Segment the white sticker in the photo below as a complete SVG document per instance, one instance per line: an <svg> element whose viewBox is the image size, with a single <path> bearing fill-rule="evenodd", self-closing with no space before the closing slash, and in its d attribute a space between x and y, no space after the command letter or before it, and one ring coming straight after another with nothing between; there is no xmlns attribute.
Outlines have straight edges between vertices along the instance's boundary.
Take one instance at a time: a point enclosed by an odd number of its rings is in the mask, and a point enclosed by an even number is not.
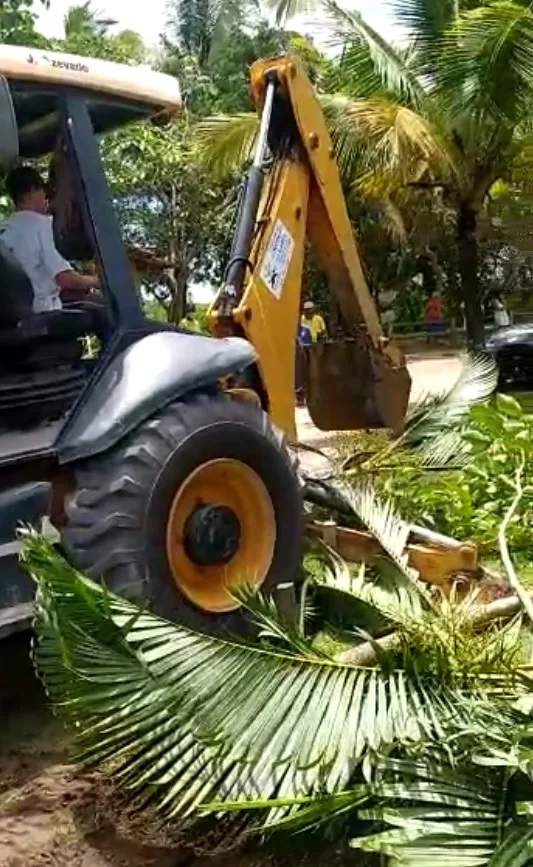
<svg viewBox="0 0 533 867"><path fill-rule="evenodd" d="M281 220L277 220L267 247L260 272L260 277L274 297L279 300L281 295L294 248L293 238Z"/></svg>

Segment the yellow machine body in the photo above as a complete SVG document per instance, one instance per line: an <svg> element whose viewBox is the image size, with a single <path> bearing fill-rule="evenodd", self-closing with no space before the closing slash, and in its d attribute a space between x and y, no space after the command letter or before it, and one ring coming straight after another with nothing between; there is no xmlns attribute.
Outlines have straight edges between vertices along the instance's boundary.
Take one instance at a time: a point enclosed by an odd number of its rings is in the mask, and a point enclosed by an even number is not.
<svg viewBox="0 0 533 867"><path fill-rule="evenodd" d="M320 104L300 60L292 57L283 57L270 61L258 61L251 69L251 90L257 109L261 113L268 81L275 77L277 89L272 121L283 135L283 123L292 129L292 145L274 160L272 169L266 173L246 279L229 323L220 321L218 297L210 309L210 321L214 333L232 333L247 337L258 353L257 364L265 405L274 422L291 437L295 438L295 358L302 297L305 292L302 280L306 242L310 242L340 309L345 335L344 339L305 346L304 378L307 403L312 419L321 430L342 430L379 427L401 430L410 394L410 379L401 351L384 338L376 309L364 275L353 228L349 218L333 147Z"/></svg>

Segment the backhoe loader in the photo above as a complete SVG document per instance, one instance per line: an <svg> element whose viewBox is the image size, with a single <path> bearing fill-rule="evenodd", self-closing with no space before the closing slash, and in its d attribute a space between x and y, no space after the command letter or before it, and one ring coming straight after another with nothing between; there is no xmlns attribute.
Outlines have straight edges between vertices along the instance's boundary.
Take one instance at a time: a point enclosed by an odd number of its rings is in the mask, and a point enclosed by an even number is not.
<svg viewBox="0 0 533 867"><path fill-rule="evenodd" d="M247 618L234 593L235 585L251 583L269 593L298 579L304 531L302 500L306 493L295 459L294 375L296 334L302 291L302 270L306 238L312 243L339 303L347 339L309 347L306 360L306 389L311 417L324 430L377 427L401 428L411 385L402 354L383 338L376 310L366 285L346 209L332 146L320 108L300 61L289 57L256 63L251 72L252 93L261 117L255 152L239 210L227 276L210 310L211 336L197 335L146 318L134 285L99 152L98 136L135 121L169 123L181 104L178 82L169 76L103 61L0 45L0 159L6 168L16 160L52 157L54 236L63 256L95 260L114 332L96 360L83 358L84 323L73 309L34 313L32 283L10 250L0 244L0 635L26 626L31 618L33 585L17 560L17 527L23 522L54 533L68 560L118 593L144 601L159 613L214 632L247 630ZM433 569L446 553L443 576L464 562L465 552L445 547L428 554ZM363 548L372 542L364 535L335 528L335 545ZM332 528L315 527L315 535L332 537Z"/></svg>

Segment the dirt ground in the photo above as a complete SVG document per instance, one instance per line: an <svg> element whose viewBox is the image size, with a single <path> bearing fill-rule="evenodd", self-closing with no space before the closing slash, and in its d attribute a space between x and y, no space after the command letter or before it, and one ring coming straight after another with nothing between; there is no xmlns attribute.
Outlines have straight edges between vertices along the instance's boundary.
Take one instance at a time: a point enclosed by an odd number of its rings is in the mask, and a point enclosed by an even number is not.
<svg viewBox="0 0 533 867"><path fill-rule="evenodd" d="M30 660L30 640L28 635L17 635L1 644L0 685L0 867L208 867L266 867L294 865L316 867L325 857L313 856L314 864L300 855L281 857L263 849L207 855L183 845L175 838L139 821L128 819L124 806L107 784L96 775L79 773L68 760L68 737L49 712L42 689L34 675ZM455 357L433 357L425 360L410 359L414 394L449 387L458 375L461 362ZM298 419L300 439L317 446L327 445L327 438L314 428L305 410L300 410ZM366 864L357 853L327 852L328 867Z"/></svg>

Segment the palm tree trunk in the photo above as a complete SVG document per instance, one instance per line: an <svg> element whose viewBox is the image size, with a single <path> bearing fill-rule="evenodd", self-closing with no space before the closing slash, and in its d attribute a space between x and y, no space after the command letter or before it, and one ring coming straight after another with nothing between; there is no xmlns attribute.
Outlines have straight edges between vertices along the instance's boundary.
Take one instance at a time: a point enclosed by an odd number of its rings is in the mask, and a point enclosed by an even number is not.
<svg viewBox="0 0 533 867"><path fill-rule="evenodd" d="M465 204L460 207L458 215L457 234L459 257L459 269L461 281L462 298L464 302L468 343L473 348L482 348L485 341L485 332L483 314L481 288L479 283L478 268L479 259L478 254L477 223L478 216L476 210Z"/></svg>

